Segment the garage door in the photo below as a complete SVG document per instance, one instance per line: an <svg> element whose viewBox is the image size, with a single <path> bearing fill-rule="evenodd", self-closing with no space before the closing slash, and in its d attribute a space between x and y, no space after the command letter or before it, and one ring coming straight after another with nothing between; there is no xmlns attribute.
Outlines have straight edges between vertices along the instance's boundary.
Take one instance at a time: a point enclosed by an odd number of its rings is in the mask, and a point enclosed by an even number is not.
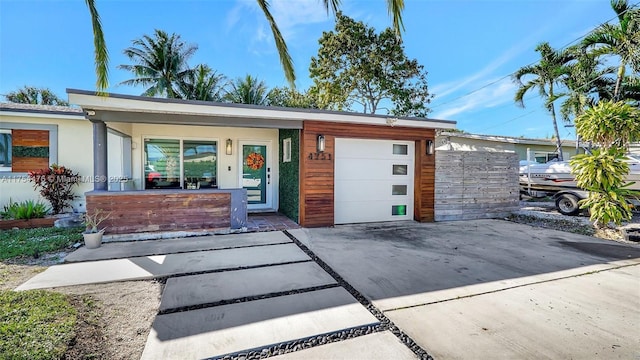
<svg viewBox="0 0 640 360"><path fill-rule="evenodd" d="M335 138L335 200L334 223L339 224L413 219L414 173L414 142L404 141L372 140Z"/></svg>

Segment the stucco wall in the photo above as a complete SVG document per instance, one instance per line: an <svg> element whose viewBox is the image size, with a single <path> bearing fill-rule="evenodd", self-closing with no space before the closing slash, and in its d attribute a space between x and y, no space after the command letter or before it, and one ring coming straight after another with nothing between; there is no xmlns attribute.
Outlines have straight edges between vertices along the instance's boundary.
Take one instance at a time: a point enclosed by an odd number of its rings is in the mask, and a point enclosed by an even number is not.
<svg viewBox="0 0 640 360"><path fill-rule="evenodd" d="M484 218L497 218L507 216L518 207L519 201L518 168L518 159L516 153L503 152L454 151L436 151L435 202L435 221L479 219Z"/></svg>
<svg viewBox="0 0 640 360"><path fill-rule="evenodd" d="M73 203L75 211L85 211L84 192L94 189L90 179L93 174L92 124L84 119L70 119L60 116L40 117L24 115L24 116L0 114L0 128L5 124L53 125L57 126L57 163L78 172L81 177L85 177L79 187L76 188L75 193L79 197ZM41 199L39 193L33 189L33 185L28 180L26 173L5 173L0 176L0 206L6 205L10 199L14 201L35 200Z"/></svg>

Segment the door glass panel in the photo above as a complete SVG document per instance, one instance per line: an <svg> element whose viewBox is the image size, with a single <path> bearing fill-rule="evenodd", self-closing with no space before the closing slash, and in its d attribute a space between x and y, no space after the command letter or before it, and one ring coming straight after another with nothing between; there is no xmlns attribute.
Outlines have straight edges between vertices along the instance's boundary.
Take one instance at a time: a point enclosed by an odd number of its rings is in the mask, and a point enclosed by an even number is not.
<svg viewBox="0 0 640 360"><path fill-rule="evenodd" d="M247 189L248 204L265 204L267 199L266 188L267 190L267 166L266 162L267 156L267 145L243 145L243 164L242 187Z"/></svg>
<svg viewBox="0 0 640 360"><path fill-rule="evenodd" d="M393 165L393 175L407 175L408 171L408 166L406 165Z"/></svg>
<svg viewBox="0 0 640 360"><path fill-rule="evenodd" d="M406 205L396 205L392 206L392 216L402 216L406 215Z"/></svg>
<svg viewBox="0 0 640 360"><path fill-rule="evenodd" d="M392 195L407 195L407 185L392 185Z"/></svg>
<svg viewBox="0 0 640 360"><path fill-rule="evenodd" d="M393 144L393 154L398 155L407 155L408 153L408 145L398 144Z"/></svg>
<svg viewBox="0 0 640 360"><path fill-rule="evenodd" d="M217 184L216 178L217 160L217 143L214 141L189 141L185 140L183 143L184 189L215 188Z"/></svg>
<svg viewBox="0 0 640 360"><path fill-rule="evenodd" d="M180 144L179 140L152 139L145 139L144 145L145 165L145 189L162 188L180 188Z"/></svg>

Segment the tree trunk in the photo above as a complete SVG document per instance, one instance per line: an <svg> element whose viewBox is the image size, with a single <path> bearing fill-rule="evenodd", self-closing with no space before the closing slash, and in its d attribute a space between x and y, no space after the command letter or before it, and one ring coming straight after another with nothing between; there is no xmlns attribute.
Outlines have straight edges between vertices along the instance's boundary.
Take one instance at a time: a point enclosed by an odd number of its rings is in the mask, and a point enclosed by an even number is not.
<svg viewBox="0 0 640 360"><path fill-rule="evenodd" d="M620 90L622 81L624 77L625 71L625 63L621 62L619 67L618 69L615 87L614 89L613 100L617 102L618 101L620 100Z"/></svg>
<svg viewBox="0 0 640 360"><path fill-rule="evenodd" d="M554 103L552 101L550 104L550 109L552 117L554 130L555 131L558 156L559 161L563 161L563 157L562 144L560 137L556 116ZM549 94L549 98L552 99L554 98L553 89L553 84L550 84Z"/></svg>

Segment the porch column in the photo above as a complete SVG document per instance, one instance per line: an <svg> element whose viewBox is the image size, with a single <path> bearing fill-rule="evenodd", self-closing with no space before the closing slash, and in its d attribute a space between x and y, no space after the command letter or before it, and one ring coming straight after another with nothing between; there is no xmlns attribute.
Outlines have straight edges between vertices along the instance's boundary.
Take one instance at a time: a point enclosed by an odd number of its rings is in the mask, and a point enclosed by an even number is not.
<svg viewBox="0 0 640 360"><path fill-rule="evenodd" d="M94 187L94 191L108 191L108 181L107 174L108 170L107 161L107 126L103 121L97 120L91 120L93 127L93 156L94 168L93 173Z"/></svg>

